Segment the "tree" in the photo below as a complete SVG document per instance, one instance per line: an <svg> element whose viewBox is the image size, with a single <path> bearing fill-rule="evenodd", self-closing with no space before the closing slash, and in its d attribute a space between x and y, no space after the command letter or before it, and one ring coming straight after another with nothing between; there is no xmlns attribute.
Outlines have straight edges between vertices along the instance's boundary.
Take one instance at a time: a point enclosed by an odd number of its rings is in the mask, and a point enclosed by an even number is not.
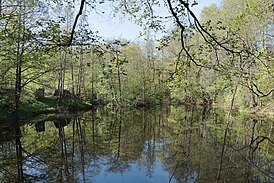
<svg viewBox="0 0 274 183"><path fill-rule="evenodd" d="M190 93L210 101L211 95L215 101L217 96L230 95L228 91L237 85L241 86L239 90L247 90L243 93L253 96L249 97L239 96L246 98L252 98L254 101L246 101L247 104L257 106L257 98L265 97L271 94L273 90L271 86L266 87L262 85L258 87L258 83L259 78L273 78L273 67L268 57L274 53L268 48L266 52L264 40L259 37L265 37L264 30L268 30L273 21L270 17L273 15L269 1L260 2L254 1L224 1L222 7L218 8L215 4L203 10L202 19L198 20L191 10L190 5L182 1L178 1L183 7L182 9L189 13L189 26L183 22L181 18L184 14L180 14L173 9L175 3L169 2L168 4L171 12L175 18L178 28L168 37L162 40L164 44L168 43L178 35L181 43L182 49L177 56L178 60L173 78L178 78L174 82L180 83L184 79L188 90L193 89ZM186 64L188 67L193 65L197 80L190 79L186 79L185 75L181 77L182 73L187 72ZM195 85L191 86L193 80ZM233 15L229 14L233 11ZM187 64L189 60L191 64Z"/></svg>
<svg viewBox="0 0 274 183"><path fill-rule="evenodd" d="M0 52L1 52L1 63L4 67L1 68L2 86L6 86L8 88L14 88L14 102L14 110L17 111L19 110L20 99L22 92L23 88L30 82L39 77L42 73L47 71L36 71L35 69L47 59L47 57L43 56L45 52L44 48L41 45L37 40L41 30L36 30L39 24L37 18L44 12L39 5L25 0L19 0L17 1L7 1L2 4L3 10L2 8L1 21L1 44L2 44ZM37 20L37 23L32 21ZM7 82L3 82L6 80ZM33 14L38 13L35 15Z"/></svg>

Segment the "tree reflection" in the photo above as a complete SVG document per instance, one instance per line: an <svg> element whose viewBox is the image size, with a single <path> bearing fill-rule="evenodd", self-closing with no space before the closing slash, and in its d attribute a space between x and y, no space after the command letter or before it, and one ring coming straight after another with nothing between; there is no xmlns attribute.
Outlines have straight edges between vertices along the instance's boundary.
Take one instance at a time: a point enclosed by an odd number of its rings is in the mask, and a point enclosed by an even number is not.
<svg viewBox="0 0 274 183"><path fill-rule="evenodd" d="M56 177L57 182L69 182L72 178L70 175L70 173L68 167L68 157L67 148L65 131L64 127L68 125L70 123L70 119L64 119L60 118L62 119L57 119L54 123L55 126L58 130L59 139L61 156L60 167L58 171L57 178Z"/></svg>
<svg viewBox="0 0 274 183"><path fill-rule="evenodd" d="M16 141L16 151L17 165L18 181L19 183L24 182L23 164L22 146L20 138L21 138L21 132L19 127L15 129Z"/></svg>
<svg viewBox="0 0 274 183"><path fill-rule="evenodd" d="M149 117L145 111L143 110L141 111L142 115L142 123L144 126L143 138L145 139L145 146L143 154L145 161L144 163L146 167L146 175L150 178L152 178L154 170L154 166L156 159L156 152L155 154L156 148L156 133L157 123L157 119L155 114L154 113L150 120Z"/></svg>
<svg viewBox="0 0 274 183"><path fill-rule="evenodd" d="M121 158L121 144L122 126L122 114L123 116L122 110L118 109L116 113L116 115L114 119L114 125L118 124L118 128L117 135L114 135L114 138L110 140L115 142L113 143L116 144L116 149L114 145L114 150L113 154L109 154L111 155L107 158L106 166L107 164L107 170L108 172L121 173L128 171L130 166L129 165L128 163ZM114 128L116 128L115 126Z"/></svg>
<svg viewBox="0 0 274 183"><path fill-rule="evenodd" d="M14 126L14 128L8 128L8 133L3 133L1 130L0 141L0 145L1 143L0 150L0 156L3 161L1 161L0 168L0 182L17 182L22 183L27 178L24 176L23 165L24 161L22 144L20 139L22 136L20 128L18 126Z"/></svg>
<svg viewBox="0 0 274 183"><path fill-rule="evenodd" d="M169 108L158 110L131 110L123 109L111 110L103 108L95 108L84 114L75 114L71 116L58 116L52 117L48 120L41 120L33 125L16 126L0 129L0 182L96 182L104 171L106 177L110 174L126 175L130 172L136 171L136 165L144 176L153 182L158 175L160 166L169 174L162 181L169 182L215 182L218 168L223 141L225 125L224 120L224 115L216 110L212 111L197 108ZM273 138L273 121L268 125L260 120L240 115L233 117L234 122L227 132L226 149L223 155L223 163L220 181L232 182L236 180L240 182L268 182L273 179L270 177L273 165L270 158L273 153L273 144L267 140L260 142L262 137Z"/></svg>
<svg viewBox="0 0 274 183"><path fill-rule="evenodd" d="M197 110L191 112L180 111L175 109L169 121L173 121L179 119L180 123L172 126L173 130L165 129L167 131L175 132L175 134L170 135L170 139L167 140L162 161L170 175L169 180L176 180L176 182L214 182L216 179L215 175L218 170L221 149L223 145L223 140L218 137L223 137L223 128L216 129L215 126L211 126L211 124L224 124L217 121L224 119L220 116L216 116L212 118L207 114L205 118L200 118L197 114ZM234 182L234 181L241 182L268 181L272 179L266 175L265 179L257 179L263 174L267 173L266 170L261 171L257 168L261 166L272 166L264 160L268 159L261 156L259 159L258 154L267 153L266 149L260 152L253 152L249 147L250 140L244 141L242 138L254 139L254 133L264 133L262 129L268 129L266 128L255 128L254 126L257 122L253 125L249 125L253 123L248 119L238 119L240 118L234 120L242 121L245 123L236 123L228 130L226 145L231 148L227 148L223 156L223 164L222 168L221 181ZM200 125L206 122L206 126Z"/></svg>

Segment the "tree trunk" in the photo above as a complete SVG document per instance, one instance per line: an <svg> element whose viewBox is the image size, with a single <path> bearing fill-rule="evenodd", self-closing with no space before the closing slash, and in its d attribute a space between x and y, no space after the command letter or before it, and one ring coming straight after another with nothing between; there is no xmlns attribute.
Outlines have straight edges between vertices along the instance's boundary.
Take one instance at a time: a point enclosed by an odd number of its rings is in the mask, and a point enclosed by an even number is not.
<svg viewBox="0 0 274 183"><path fill-rule="evenodd" d="M121 104L122 96L122 88L121 84L122 86L121 81L121 69L119 59L118 53L116 51L116 57L117 71L118 82L119 92L119 97L118 102L119 100L119 106Z"/></svg>

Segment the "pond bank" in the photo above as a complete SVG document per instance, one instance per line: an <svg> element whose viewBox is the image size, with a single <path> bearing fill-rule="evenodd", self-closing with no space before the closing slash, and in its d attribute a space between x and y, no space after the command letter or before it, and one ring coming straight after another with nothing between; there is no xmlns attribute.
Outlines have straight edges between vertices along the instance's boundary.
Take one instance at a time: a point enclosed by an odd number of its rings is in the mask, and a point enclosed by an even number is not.
<svg viewBox="0 0 274 183"><path fill-rule="evenodd" d="M62 99L60 107L57 108L57 104L58 102L56 98L50 97L45 97L38 100L33 100L23 101L21 104L20 116L24 119L29 118L43 114L55 114L53 113L59 114L63 114L72 112L77 111L83 111L90 110L92 106L93 105L85 101L79 101L79 102L76 107L73 103L71 98L64 98ZM12 111L11 107L7 106L5 106L0 109L0 114L1 114L0 118L4 119L12 116Z"/></svg>

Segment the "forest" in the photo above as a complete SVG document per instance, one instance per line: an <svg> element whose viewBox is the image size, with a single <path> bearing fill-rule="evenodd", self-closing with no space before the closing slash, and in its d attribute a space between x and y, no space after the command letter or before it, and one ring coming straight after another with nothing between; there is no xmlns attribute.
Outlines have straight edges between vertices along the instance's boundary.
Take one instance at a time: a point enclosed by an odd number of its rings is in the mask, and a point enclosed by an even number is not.
<svg viewBox="0 0 274 183"><path fill-rule="evenodd" d="M101 104L122 107L145 107L164 104L182 104L208 106L248 110L252 108L256 110L262 109L273 113L274 68L273 55L273 2L269 0L258 1L254 0L229 1L224 0L219 8L214 4L202 10L199 20L190 8L198 3L179 0L163 2L153 1L149 3L141 1L132 2L122 1L109 2L105 1L95 2L84 1L76 2L68 0L62 1L41 1L19 0L1 2L1 30L0 34L1 46L0 77L0 105L3 114L10 114L15 111L36 112L45 112L45 108L52 109L68 108L86 107L93 104ZM110 4L113 9L113 16L118 13L127 14L131 20L144 28L142 35L144 39L136 41L115 39L107 40L98 36L96 30L90 30L87 19L89 11L96 11L101 4ZM160 5L168 8L170 15L160 16L155 13ZM164 21L174 22L173 29L168 31L164 26ZM163 34L161 38L154 39L156 33ZM144 7L138 7L138 3L143 3Z"/></svg>
<svg viewBox="0 0 274 183"><path fill-rule="evenodd" d="M220 0L218 4L203 7L200 14L193 10L204 1L188 0L6 0L0 1L0 182L134 182L153 182L157 183L196 182L273 182L274 143L273 138L274 114L274 0ZM100 16L105 14L110 19L117 17L127 19L142 28L139 38L135 40L116 37L112 39L101 35L96 26L92 27L90 18L94 13Z"/></svg>

